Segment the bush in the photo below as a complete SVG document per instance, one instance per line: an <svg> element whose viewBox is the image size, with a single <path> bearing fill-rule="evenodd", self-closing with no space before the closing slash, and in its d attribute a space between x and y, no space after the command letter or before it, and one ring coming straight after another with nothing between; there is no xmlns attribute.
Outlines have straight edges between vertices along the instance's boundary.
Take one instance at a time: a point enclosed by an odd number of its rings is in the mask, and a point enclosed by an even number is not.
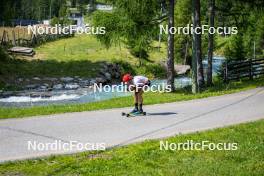
<svg viewBox="0 0 264 176"><path fill-rule="evenodd" d="M166 70L162 65L154 64L150 64L145 66L146 70L146 75L149 75L150 78L165 78L166 76Z"/></svg>
<svg viewBox="0 0 264 176"><path fill-rule="evenodd" d="M123 74L125 73L129 73L133 75L137 74L136 73L135 69L131 66L131 64L127 62L122 60L115 59L111 62L118 64L119 65L121 69L121 73Z"/></svg>
<svg viewBox="0 0 264 176"><path fill-rule="evenodd" d="M1 46L0 48L0 61L6 61L9 57L9 56Z"/></svg>
<svg viewBox="0 0 264 176"><path fill-rule="evenodd" d="M166 77L166 70L162 65L156 64L145 64L139 67L138 66L134 66L127 62L126 61L118 60L114 59L116 60L111 61L119 65L121 69L121 73L123 74L125 73L129 73L133 75L144 75L151 79L156 78L162 78Z"/></svg>
<svg viewBox="0 0 264 176"><path fill-rule="evenodd" d="M142 49L138 46L134 46L136 47L130 48L130 53L134 56L140 59L146 59L144 60L148 59L149 56L146 50Z"/></svg>
<svg viewBox="0 0 264 176"><path fill-rule="evenodd" d="M73 21L68 19L64 17L59 18L57 17L53 17L51 20L50 24L52 25L50 26L55 26L59 24L63 26L64 25L74 24L73 23Z"/></svg>

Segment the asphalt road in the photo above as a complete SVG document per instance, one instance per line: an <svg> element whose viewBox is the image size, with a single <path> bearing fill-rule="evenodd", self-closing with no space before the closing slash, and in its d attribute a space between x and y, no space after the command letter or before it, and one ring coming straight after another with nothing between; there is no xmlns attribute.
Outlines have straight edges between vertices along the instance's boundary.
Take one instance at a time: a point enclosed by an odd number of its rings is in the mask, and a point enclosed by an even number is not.
<svg viewBox="0 0 264 176"><path fill-rule="evenodd" d="M75 148L69 151L61 150L56 150L50 146L57 142L57 144L76 144L85 145L90 149L96 144L100 146L112 147L140 141L147 139L160 138L170 136L181 133L186 133L230 125L264 118L264 87L251 90L228 95L188 101L145 106L144 110L148 113L147 116L128 118L121 116L121 112L128 112L132 108L125 108L106 110L85 112L69 113L54 115L33 117L17 119L8 119L0 120L0 162L11 160L31 158L56 154L79 152ZM33 150L34 144L39 147L38 150ZM31 150L27 149L31 143ZM42 147L47 144L46 148Z"/></svg>

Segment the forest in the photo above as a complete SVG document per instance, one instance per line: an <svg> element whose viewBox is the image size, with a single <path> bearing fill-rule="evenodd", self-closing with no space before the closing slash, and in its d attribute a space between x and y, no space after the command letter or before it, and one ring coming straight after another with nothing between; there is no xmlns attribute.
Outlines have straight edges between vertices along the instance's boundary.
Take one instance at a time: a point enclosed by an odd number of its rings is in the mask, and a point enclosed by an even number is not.
<svg viewBox="0 0 264 176"><path fill-rule="evenodd" d="M86 0L20 0L8 0L0 2L0 23L4 26L12 26L12 20L17 19L31 19L40 21L46 19L50 19L56 22L66 23L70 8L77 8L82 15L89 16L92 26L106 27L106 35L96 35L98 41L107 48L122 43L126 45L132 55L139 59L139 65L143 66L149 60L149 54L153 48L153 42L166 43L168 52L167 57L167 75L168 83L173 85L174 75L173 67L174 63L187 64L192 67L193 74L197 89L194 89L194 92L208 85L212 85L212 66L211 62L213 55L225 56L226 60L241 60L263 58L264 52L264 2L261 0L228 0L224 1L218 0L148 0L141 1L123 0L104 0L100 1ZM181 28L191 24L195 27L206 25L210 27L216 27L236 29L235 34L229 32L218 34L213 34L207 33L202 35L196 34L191 34L187 35L182 33L168 34L160 34L160 25L167 26L170 30L174 28ZM93 6L97 3L104 3L112 5L115 9L111 12L99 11L90 12L86 10L87 5ZM206 84L202 62L206 58L209 64Z"/></svg>

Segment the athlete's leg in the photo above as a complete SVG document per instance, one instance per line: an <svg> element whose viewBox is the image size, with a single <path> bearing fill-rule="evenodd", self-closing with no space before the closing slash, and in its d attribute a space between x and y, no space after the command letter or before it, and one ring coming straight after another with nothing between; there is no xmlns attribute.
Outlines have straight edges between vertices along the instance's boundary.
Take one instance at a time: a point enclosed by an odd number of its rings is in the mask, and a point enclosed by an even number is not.
<svg viewBox="0 0 264 176"><path fill-rule="evenodd" d="M139 108L139 112L143 112L143 107L142 109L143 103L143 90L140 90L138 93L138 98Z"/></svg>
<svg viewBox="0 0 264 176"><path fill-rule="evenodd" d="M134 91L134 106L135 106L133 110L131 112L133 113L138 111L138 103L139 101L138 96L138 92Z"/></svg>

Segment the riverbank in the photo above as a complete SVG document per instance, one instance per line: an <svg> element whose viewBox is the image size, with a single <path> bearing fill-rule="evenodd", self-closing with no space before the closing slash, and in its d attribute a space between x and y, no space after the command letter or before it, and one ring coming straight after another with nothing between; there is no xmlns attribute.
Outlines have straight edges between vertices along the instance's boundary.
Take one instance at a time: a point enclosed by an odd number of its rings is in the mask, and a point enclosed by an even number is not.
<svg viewBox="0 0 264 176"><path fill-rule="evenodd" d="M53 114L71 112L76 112L97 110L106 109L126 107L132 106L133 102L131 97L119 97L121 98L116 98L108 100L101 101L89 103L80 104L58 105L39 106L22 108L6 108L0 107L0 119L11 118L15 118L32 116ZM206 90L199 94L191 94L190 88L186 88L179 90L174 93L146 93L144 96L144 104L148 105L153 104L182 101L208 97L212 96L216 96L233 93L245 90L252 89L257 87L264 86L264 77L260 78L257 78L253 80L247 80L235 82L232 82L228 84L224 84L218 80L214 86Z"/></svg>
<svg viewBox="0 0 264 176"><path fill-rule="evenodd" d="M149 53L149 61L144 61L142 66L138 68L138 58L132 55L129 50L122 44L108 48L108 49L101 45L94 36L88 35L76 35L76 36L46 43L35 48L36 55L33 57L15 56L9 57L0 50L0 66L1 64L0 73L0 90L21 90L25 84L30 85L34 84L36 80L34 78L44 79L45 78L59 79L65 77L78 77L82 79L92 79L97 77L103 67L108 63L116 63L122 66L122 72L130 72L134 74L143 74L151 78L164 76L165 69L160 66L160 62L165 60L166 56L166 46L162 42L160 50L154 48L158 43L153 43L153 48Z"/></svg>

